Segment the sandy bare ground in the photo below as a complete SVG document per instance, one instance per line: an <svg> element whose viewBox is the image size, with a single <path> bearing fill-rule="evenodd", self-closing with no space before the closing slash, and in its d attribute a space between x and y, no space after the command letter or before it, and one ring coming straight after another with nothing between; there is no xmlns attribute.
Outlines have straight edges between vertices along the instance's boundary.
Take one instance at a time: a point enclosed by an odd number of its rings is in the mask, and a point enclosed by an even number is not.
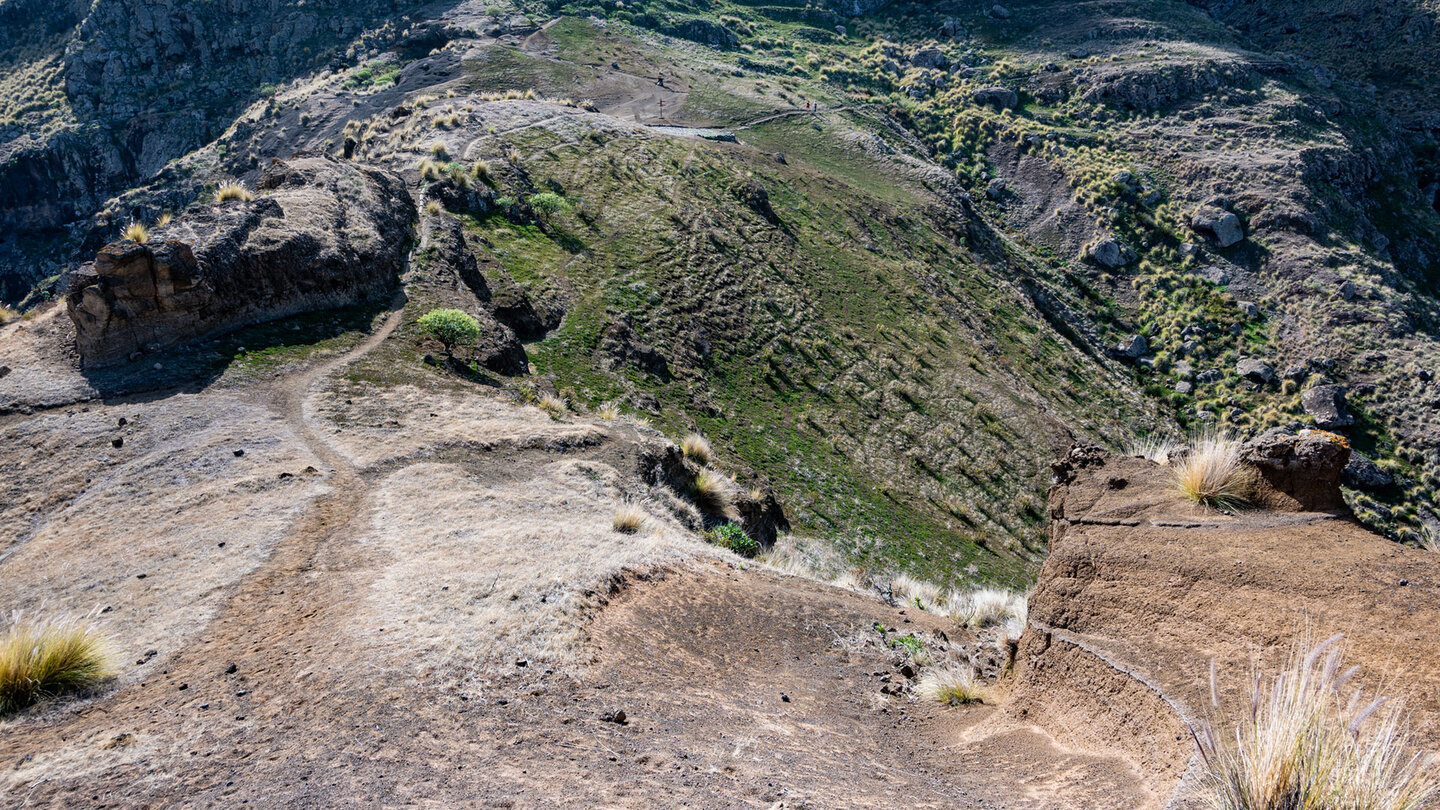
<svg viewBox="0 0 1440 810"><path fill-rule="evenodd" d="M881 692L905 682L893 651L874 641L873 625L955 633L955 626L856 594L742 565L688 533L638 479L635 459L654 434L629 424L551 417L495 395L426 383L379 388L343 378L345 367L384 341L400 319L398 307L379 330L346 355L240 390L222 387L107 404L92 400L3 422L4 535L0 537L0 596L5 607L71 614L101 608L123 666L115 682L89 697L40 707L0 724L0 806L9 807L558 807L1034 807L1137 807L1152 802L1139 775L1124 759L1073 752L987 708L948 709ZM637 501L649 511L645 531L631 537L610 530L614 508ZM32 362L15 373L59 375L54 367ZM620 709L625 725L601 719Z"/></svg>

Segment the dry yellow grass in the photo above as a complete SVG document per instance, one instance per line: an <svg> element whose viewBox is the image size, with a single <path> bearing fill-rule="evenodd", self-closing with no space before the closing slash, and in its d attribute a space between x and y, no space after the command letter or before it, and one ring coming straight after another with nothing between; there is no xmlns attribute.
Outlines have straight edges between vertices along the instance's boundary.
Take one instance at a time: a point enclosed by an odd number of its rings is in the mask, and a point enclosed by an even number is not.
<svg viewBox="0 0 1440 810"><path fill-rule="evenodd" d="M680 443L680 447L685 456L700 465L708 465L714 461L714 451L707 439L697 433L691 433L683 438Z"/></svg>
<svg viewBox="0 0 1440 810"><path fill-rule="evenodd" d="M127 240L140 244L147 242L149 238L149 233L148 228L142 223L137 221L129 224L122 232L122 237Z"/></svg>
<svg viewBox="0 0 1440 810"><path fill-rule="evenodd" d="M0 636L0 715L17 711L45 699L92 686L113 675L114 670L106 641L96 627L91 624L65 620L32 621L15 614L5 635Z"/></svg>
<svg viewBox="0 0 1440 810"><path fill-rule="evenodd" d="M236 201L248 202L254 200L254 194L242 184L236 181L226 181L217 187L215 199L217 203Z"/></svg>
<svg viewBox="0 0 1440 810"><path fill-rule="evenodd" d="M1176 487L1188 499L1207 506L1231 508L1247 501L1253 496L1254 474L1241 460L1241 444L1220 434L1205 434L1193 441L1185 458L1175 466Z"/></svg>
<svg viewBox="0 0 1440 810"><path fill-rule="evenodd" d="M723 511L727 505L728 479L719 472L707 468L700 471L692 485L693 492L697 502L703 507L711 511L719 512Z"/></svg>
<svg viewBox="0 0 1440 810"><path fill-rule="evenodd" d="M554 419L560 419L569 412L569 404L564 398L551 394L543 394L537 399L536 404L539 408L547 413Z"/></svg>
<svg viewBox="0 0 1440 810"><path fill-rule="evenodd" d="M945 604L946 611L958 622L974 630L995 626L1002 627L1007 638L1016 639L1023 633L1028 621L1028 596L1022 593L1000 588L981 588L975 590L950 594Z"/></svg>
<svg viewBox="0 0 1440 810"><path fill-rule="evenodd" d="M621 412L617 404L609 402L598 407L595 414L599 418L611 421L621 418Z"/></svg>
<svg viewBox="0 0 1440 810"><path fill-rule="evenodd" d="M162 228L170 224L173 220L173 214L169 212L162 212L156 221L155 226L158 228Z"/></svg>
<svg viewBox="0 0 1440 810"><path fill-rule="evenodd" d="M644 524L645 514L641 508L632 504L626 504L617 509L613 518L612 525L615 531L625 534L633 534L638 532Z"/></svg>
<svg viewBox="0 0 1440 810"><path fill-rule="evenodd" d="M1417 751L1402 710L1379 696L1367 700L1360 689L1349 686L1358 668L1344 669L1340 635L1311 648L1297 651L1286 668L1268 684L1258 674L1252 681L1248 705L1228 721L1234 728L1218 734L1210 722L1192 729L1206 772L1202 782L1209 805L1216 810L1354 810L1418 810L1435 807L1440 797L1440 784L1431 764ZM1220 710L1213 661L1211 667L1212 708Z"/></svg>
<svg viewBox="0 0 1440 810"><path fill-rule="evenodd" d="M916 686L916 692L923 698L936 701L953 706L984 702L985 690L976 677L973 669L965 665L949 664L926 671Z"/></svg>

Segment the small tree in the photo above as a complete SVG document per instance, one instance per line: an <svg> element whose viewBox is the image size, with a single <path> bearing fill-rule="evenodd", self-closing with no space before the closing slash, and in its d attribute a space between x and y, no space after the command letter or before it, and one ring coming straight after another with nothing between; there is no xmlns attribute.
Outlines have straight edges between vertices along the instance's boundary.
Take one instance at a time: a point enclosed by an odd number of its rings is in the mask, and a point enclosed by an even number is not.
<svg viewBox="0 0 1440 810"><path fill-rule="evenodd" d="M557 215L567 212L571 209L570 203L563 197L552 192L541 192L531 196L528 201L530 206L539 218L547 221Z"/></svg>
<svg viewBox="0 0 1440 810"><path fill-rule="evenodd" d="M453 356L454 347L463 343L472 344L478 340L481 334L480 325L474 317L459 310L451 309L437 309L429 312L419 319L418 324L421 330L439 340L444 344L447 356Z"/></svg>

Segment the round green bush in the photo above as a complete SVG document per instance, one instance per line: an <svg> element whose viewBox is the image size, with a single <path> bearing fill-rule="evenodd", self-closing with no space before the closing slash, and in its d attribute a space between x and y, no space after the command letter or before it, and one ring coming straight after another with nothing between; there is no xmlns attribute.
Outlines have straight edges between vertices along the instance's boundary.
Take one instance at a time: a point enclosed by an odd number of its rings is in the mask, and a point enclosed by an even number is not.
<svg viewBox="0 0 1440 810"><path fill-rule="evenodd" d="M571 207L570 203L559 195L552 192L542 192L531 196L528 201L530 206L535 213L542 218L549 218L569 211Z"/></svg>
<svg viewBox="0 0 1440 810"><path fill-rule="evenodd" d="M449 354L455 346L466 343L474 343L480 338L481 331L478 321L472 316L459 310L451 309L435 309L420 318L418 324L422 331L441 341Z"/></svg>
<svg viewBox="0 0 1440 810"><path fill-rule="evenodd" d="M744 557L754 557L760 552L760 544L748 536L738 524L731 522L716 527L711 534L714 543Z"/></svg>

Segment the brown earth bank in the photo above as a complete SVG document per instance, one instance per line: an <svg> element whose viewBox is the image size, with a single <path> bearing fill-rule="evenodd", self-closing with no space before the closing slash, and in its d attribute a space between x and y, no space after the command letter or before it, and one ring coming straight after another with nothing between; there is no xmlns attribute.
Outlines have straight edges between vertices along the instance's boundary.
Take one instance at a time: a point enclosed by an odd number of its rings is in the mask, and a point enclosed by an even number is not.
<svg viewBox="0 0 1440 810"><path fill-rule="evenodd" d="M1214 717L1209 694L1209 662L1216 661L1222 706L1248 705L1247 688L1253 671L1275 673L1298 644L1344 633L1347 664L1360 665L1364 688L1404 700L1423 746L1440 744L1440 651L1431 628L1440 612L1440 561L1433 553L1395 544L1364 529L1345 511L1214 510L1192 505L1175 491L1172 471L1150 461L1077 448L1056 470L1061 481L1051 494L1052 549L1029 604L1029 626L1019 646L1013 700L1006 712L1049 729L1064 744L1111 752L1139 765L1154 790L1177 788L1171 806L1189 806L1196 801L1188 789L1195 765L1188 723Z"/></svg>

